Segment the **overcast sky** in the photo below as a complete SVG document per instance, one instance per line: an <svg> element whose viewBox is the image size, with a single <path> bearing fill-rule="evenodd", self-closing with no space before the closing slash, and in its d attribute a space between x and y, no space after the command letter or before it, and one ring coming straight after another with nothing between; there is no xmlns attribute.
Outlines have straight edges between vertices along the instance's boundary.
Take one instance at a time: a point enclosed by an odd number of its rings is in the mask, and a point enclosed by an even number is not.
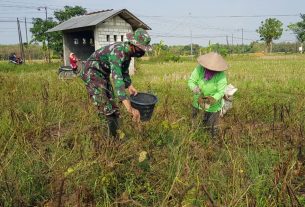
<svg viewBox="0 0 305 207"><path fill-rule="evenodd" d="M89 12L107 9L121 9L125 8L135 15L152 28L150 32L153 44L162 40L168 45L184 45L194 43L207 46L209 42L213 43L236 44L246 44L260 39L256 32L262 21L270 17L279 19L284 25L284 32L279 42L286 41L295 42L295 36L291 32L287 30L287 25L301 20L299 16L300 13L305 13L305 0L180 0L79 0L33 0L29 1L21 0L0 0L0 44L12 44L18 42L18 37L16 19L17 17L24 21L26 16L28 29L32 26L30 23L33 17L45 18L45 13L44 9L38 11L36 7L43 6L48 8L48 16L53 16L53 12L57 9L61 9L66 5L73 6L78 5L86 8ZM24 42L26 38L25 25L22 21L21 28ZM31 35L28 31L28 39L31 40Z"/></svg>

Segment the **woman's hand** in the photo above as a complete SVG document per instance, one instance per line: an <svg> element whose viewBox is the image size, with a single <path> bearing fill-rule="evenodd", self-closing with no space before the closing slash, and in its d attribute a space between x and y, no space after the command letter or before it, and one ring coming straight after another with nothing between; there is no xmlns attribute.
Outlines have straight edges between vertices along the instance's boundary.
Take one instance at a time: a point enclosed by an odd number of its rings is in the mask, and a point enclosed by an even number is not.
<svg viewBox="0 0 305 207"><path fill-rule="evenodd" d="M211 106L209 105L213 105L216 101L213 97L209 96L205 96L207 97L200 97L198 98L198 102L201 107L205 109L207 109Z"/></svg>
<svg viewBox="0 0 305 207"><path fill-rule="evenodd" d="M198 99L198 103L201 105L205 104L204 103L204 101L202 97L199 97Z"/></svg>
<svg viewBox="0 0 305 207"><path fill-rule="evenodd" d="M137 91L134 87L135 86L131 85L128 87L128 91L130 95L137 95L138 92Z"/></svg>
<svg viewBox="0 0 305 207"><path fill-rule="evenodd" d="M207 101L205 102L211 105L215 103L217 101L211 96L207 96L203 98Z"/></svg>
<svg viewBox="0 0 305 207"><path fill-rule="evenodd" d="M196 86L193 90L194 93L199 94L201 91L199 87L200 86Z"/></svg>

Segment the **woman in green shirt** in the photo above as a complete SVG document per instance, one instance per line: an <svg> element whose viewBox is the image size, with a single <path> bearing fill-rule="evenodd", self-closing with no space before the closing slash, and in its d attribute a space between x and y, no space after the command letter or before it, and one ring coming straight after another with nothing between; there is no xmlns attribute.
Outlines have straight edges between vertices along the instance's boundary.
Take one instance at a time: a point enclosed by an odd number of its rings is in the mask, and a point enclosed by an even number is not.
<svg viewBox="0 0 305 207"><path fill-rule="evenodd" d="M213 138L217 132L217 128L220 112L223 105L223 98L227 82L226 76L224 72L229 66L220 54L212 52L207 54L198 57L197 61L199 63L192 73L188 81L188 85L194 94L193 103L192 102L193 110L192 115L194 119L198 114L199 110L205 110L203 121L204 125L209 129Z"/></svg>

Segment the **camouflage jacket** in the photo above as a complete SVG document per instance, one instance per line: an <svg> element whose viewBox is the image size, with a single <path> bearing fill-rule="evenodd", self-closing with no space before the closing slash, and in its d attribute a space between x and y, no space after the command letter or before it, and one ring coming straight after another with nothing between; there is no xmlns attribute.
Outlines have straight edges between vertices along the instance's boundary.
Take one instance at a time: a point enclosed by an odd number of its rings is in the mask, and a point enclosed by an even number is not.
<svg viewBox="0 0 305 207"><path fill-rule="evenodd" d="M86 68L93 67L100 71L109 82L109 77L111 73L113 81L115 90L120 100L128 99L124 88L128 88L131 84L131 80L129 74L129 70L128 70L131 60L129 42L118 42L101 48L97 50L89 57L87 61Z"/></svg>

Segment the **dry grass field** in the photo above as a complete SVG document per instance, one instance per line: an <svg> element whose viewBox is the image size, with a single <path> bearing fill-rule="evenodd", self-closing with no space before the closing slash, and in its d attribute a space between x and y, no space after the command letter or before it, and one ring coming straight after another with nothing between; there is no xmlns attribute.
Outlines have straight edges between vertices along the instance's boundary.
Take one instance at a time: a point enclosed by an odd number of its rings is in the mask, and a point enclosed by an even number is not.
<svg viewBox="0 0 305 207"><path fill-rule="evenodd" d="M0 206L97 206L106 207L129 206L166 207L181 206L188 207L211 206L305 206L305 97L305 55L277 55L271 56L237 55L226 57L231 69L227 71L228 82L236 86L238 90L234 98L234 108L221 120L220 135L217 139L212 140L200 125L200 118L192 125L190 104L192 99L192 94L187 86L187 80L196 64L195 60L172 63L151 62L147 60L139 61L137 74L132 78L134 86L140 91L147 91L155 94L159 99L151 121L137 125L131 122L131 118L122 107L120 141L115 141L106 137L106 125L100 122L93 106L88 99L84 85L79 78L68 80L59 80L57 74L58 63L49 64L37 63L18 66L0 62Z"/></svg>

